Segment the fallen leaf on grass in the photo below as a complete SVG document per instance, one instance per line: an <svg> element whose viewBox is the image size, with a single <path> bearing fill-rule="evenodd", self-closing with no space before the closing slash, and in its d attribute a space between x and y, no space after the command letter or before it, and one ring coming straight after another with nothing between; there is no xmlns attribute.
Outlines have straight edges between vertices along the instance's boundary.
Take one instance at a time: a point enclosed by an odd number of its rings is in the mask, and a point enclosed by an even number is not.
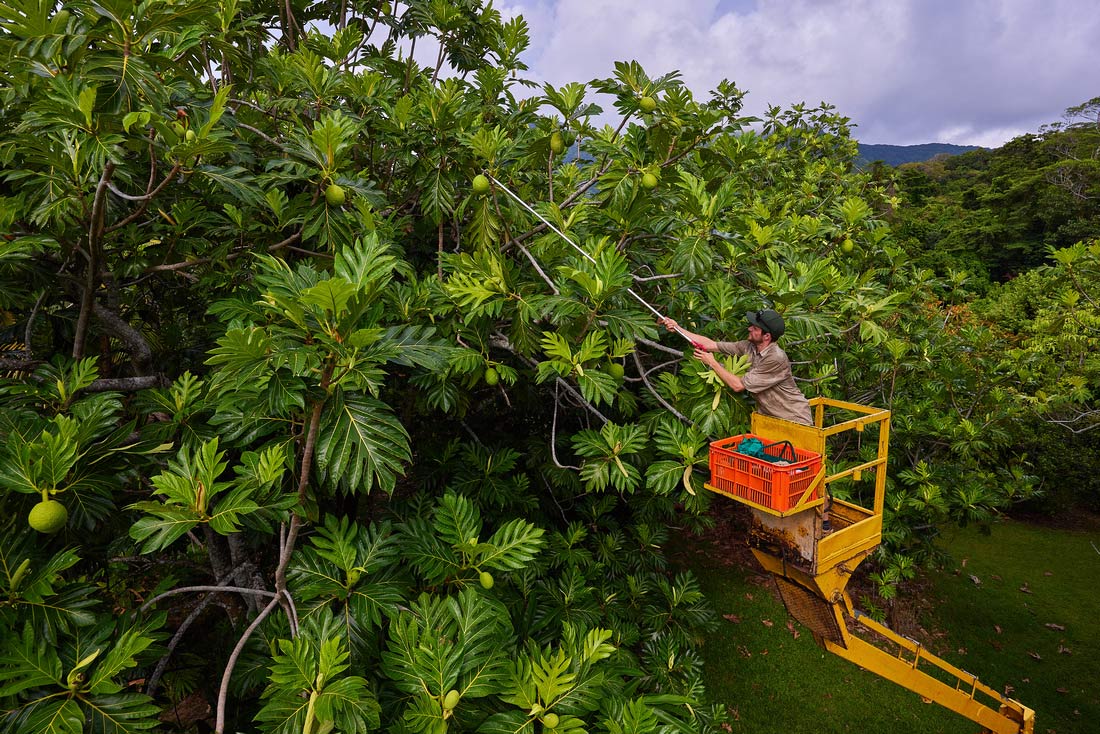
<svg viewBox="0 0 1100 734"><path fill-rule="evenodd" d="M1070 648L1066 647L1062 644L1059 644L1058 652L1061 654L1065 654L1069 655L1073 654Z"/></svg>
<svg viewBox="0 0 1100 734"><path fill-rule="evenodd" d="M1028 655L1034 659L1038 660L1042 660L1042 658L1040 654L1032 651L1033 652L1028 652Z"/></svg>
<svg viewBox="0 0 1100 734"><path fill-rule="evenodd" d="M1060 631L1065 631L1065 626L1060 624L1054 623L1047 623L1043 625L1049 629Z"/></svg>
<svg viewBox="0 0 1100 734"><path fill-rule="evenodd" d="M981 586L982 582L980 578L973 574L969 574L969 579L977 586Z"/></svg>
<svg viewBox="0 0 1100 734"><path fill-rule="evenodd" d="M969 558L964 557L961 561L961 566L965 568L967 566Z"/></svg>
<svg viewBox="0 0 1100 734"><path fill-rule="evenodd" d="M786 627L792 635L793 639L799 639L800 633L794 626L792 620L787 620Z"/></svg>
<svg viewBox="0 0 1100 734"><path fill-rule="evenodd" d="M723 614L723 618L736 624L740 624L741 620L740 616L735 614Z"/></svg>
<svg viewBox="0 0 1100 734"><path fill-rule="evenodd" d="M774 626L774 622L770 620L766 619L762 619L761 621L763 625L769 628L770 628Z"/></svg>
<svg viewBox="0 0 1100 734"><path fill-rule="evenodd" d="M748 658L752 657L752 653L743 645L739 645L738 648L739 653L744 657Z"/></svg>
<svg viewBox="0 0 1100 734"><path fill-rule="evenodd" d="M998 651L1000 651L1003 649L1003 645L1000 643L996 641L991 641L990 643L993 648Z"/></svg>
<svg viewBox="0 0 1100 734"><path fill-rule="evenodd" d="M752 594L747 592L745 594L745 598L750 601L754 598Z"/></svg>
<svg viewBox="0 0 1100 734"><path fill-rule="evenodd" d="M1001 581L1002 579L1003 578L996 574L991 574L991 578L996 581Z"/></svg>
<svg viewBox="0 0 1100 734"><path fill-rule="evenodd" d="M995 624L994 627L995 630L998 635L1002 634L1002 628L998 625Z"/></svg>
<svg viewBox="0 0 1100 734"><path fill-rule="evenodd" d="M1030 590L1028 583L1025 582L1018 590L1024 593L1030 594L1034 593Z"/></svg>
<svg viewBox="0 0 1100 734"><path fill-rule="evenodd" d="M1053 572L1048 570L1049 571L1044 571L1043 575L1047 577L1053 576Z"/></svg>
<svg viewBox="0 0 1100 734"><path fill-rule="evenodd" d="M1065 694L1069 692L1070 691L1066 688L1064 687L1060 687L1056 689L1057 692L1061 694Z"/></svg>

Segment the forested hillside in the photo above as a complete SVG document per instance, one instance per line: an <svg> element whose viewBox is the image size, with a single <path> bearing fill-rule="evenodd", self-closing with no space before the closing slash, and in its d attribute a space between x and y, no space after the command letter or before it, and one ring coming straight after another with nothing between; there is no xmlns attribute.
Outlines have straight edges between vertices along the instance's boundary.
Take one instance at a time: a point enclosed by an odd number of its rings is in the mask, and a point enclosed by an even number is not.
<svg viewBox="0 0 1100 734"><path fill-rule="evenodd" d="M911 145L896 145L859 143L859 153L856 165L865 166L876 162L895 167L905 163L922 162L941 156L951 156L978 149L978 146L967 146L939 143L931 143Z"/></svg>
<svg viewBox="0 0 1100 734"><path fill-rule="evenodd" d="M994 150L979 149L964 154L899 166L896 176L906 203L900 225L894 224L899 237L923 244L921 262L941 270L944 265L964 267L983 280L1002 281L1049 261L1050 252L1096 236L1100 229L1100 210L1096 204L1100 193L1100 162L1096 158L1097 132L1094 120L1070 125L1052 125L1040 133L1021 136Z"/></svg>
<svg viewBox="0 0 1100 734"><path fill-rule="evenodd" d="M524 80L528 27L477 1L290 5L114 0L105 4L14 3L0 7L0 329L0 730L6 733L183 731L346 732L723 731L729 712L708 703L697 649L716 618L692 575L671 573L663 550L669 538L708 527L713 496L703 490L709 440L746 431L751 406L693 359L685 341L657 328L655 310L712 337L740 337L746 311L771 303L787 320L785 343L806 392L891 408L895 415L886 524L875 577L884 606L934 551L939 526L984 522L1047 489L1031 449L1093 424L1098 245L1086 238L1096 179L1065 188L1089 173L1087 127L1056 131L1081 144L1076 163L1039 136L1005 148L1018 165L983 151L958 157L986 179L949 167L861 173L847 119L830 107L773 109L757 130L740 112L745 91L728 82L697 99L674 72L622 61L598 80L539 86ZM407 49L429 37L441 46L436 62L422 67ZM596 92L611 97L615 125L596 127ZM980 223L960 216L1009 202ZM857 498L868 484L852 482L838 492ZM968 240L948 222L987 236ZM874 449L854 445L850 463Z"/></svg>

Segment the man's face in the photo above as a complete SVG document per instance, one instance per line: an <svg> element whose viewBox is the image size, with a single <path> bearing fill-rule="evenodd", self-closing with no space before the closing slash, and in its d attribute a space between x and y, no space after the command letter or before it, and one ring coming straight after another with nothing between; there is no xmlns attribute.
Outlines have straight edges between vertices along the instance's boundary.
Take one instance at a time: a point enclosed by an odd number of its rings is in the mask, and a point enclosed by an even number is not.
<svg viewBox="0 0 1100 734"><path fill-rule="evenodd" d="M764 345L766 340L766 334L760 327L753 325L748 325L748 341L753 344L759 347Z"/></svg>

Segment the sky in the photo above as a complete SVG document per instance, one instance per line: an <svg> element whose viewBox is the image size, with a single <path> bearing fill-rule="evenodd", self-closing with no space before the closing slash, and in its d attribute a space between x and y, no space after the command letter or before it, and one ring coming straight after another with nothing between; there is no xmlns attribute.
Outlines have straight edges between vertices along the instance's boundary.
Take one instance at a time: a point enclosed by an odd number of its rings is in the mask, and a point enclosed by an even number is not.
<svg viewBox="0 0 1100 734"><path fill-rule="evenodd" d="M493 4L506 18L521 14L530 26L531 46L521 58L528 66L527 78L556 85L612 76L615 61L637 60L652 79L676 70L697 99L705 99L723 78L747 93L743 114L759 116L771 105L829 103L854 123L853 135L859 142L904 145L934 142L997 147L1019 135L1038 132L1042 125L1061 121L1065 110L1100 95L1100 5L1094 0L498 0Z"/></svg>

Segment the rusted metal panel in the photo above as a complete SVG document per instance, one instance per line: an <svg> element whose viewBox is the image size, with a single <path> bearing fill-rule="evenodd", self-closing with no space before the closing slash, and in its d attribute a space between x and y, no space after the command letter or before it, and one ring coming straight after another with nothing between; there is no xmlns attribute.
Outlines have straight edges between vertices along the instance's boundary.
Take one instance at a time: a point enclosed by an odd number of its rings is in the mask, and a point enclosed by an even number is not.
<svg viewBox="0 0 1100 734"><path fill-rule="evenodd" d="M841 627L836 615L835 606L828 603L807 589L780 576L775 576L781 596L789 614L809 630L821 645L824 641L828 641L842 648L846 646L845 631Z"/></svg>
<svg viewBox="0 0 1100 734"><path fill-rule="evenodd" d="M750 547L765 549L770 553L791 562L811 568L814 561L815 546L821 531L818 512L803 512L789 516L781 517L753 508L749 537Z"/></svg>

